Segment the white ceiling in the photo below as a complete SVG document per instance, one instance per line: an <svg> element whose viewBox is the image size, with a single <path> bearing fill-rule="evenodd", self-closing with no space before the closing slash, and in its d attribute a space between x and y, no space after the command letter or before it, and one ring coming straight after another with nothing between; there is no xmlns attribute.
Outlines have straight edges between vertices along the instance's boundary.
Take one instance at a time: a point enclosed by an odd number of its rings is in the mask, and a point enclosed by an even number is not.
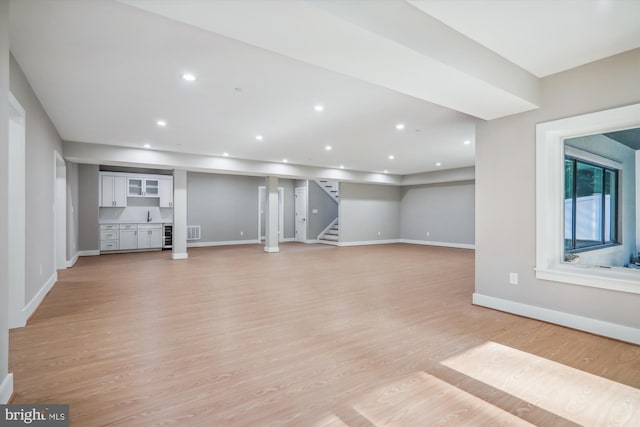
<svg viewBox="0 0 640 427"><path fill-rule="evenodd" d="M225 152L236 158L278 162L285 158L295 164L376 172L406 174L474 165L474 117L492 118L536 108L538 79L530 73L567 66L567 61L555 60L553 46L541 46L526 56L536 64L526 64L486 37L489 28L512 37L514 32L496 19L469 35L459 28L471 16L483 16L478 3L509 3L474 1L463 12L449 13L456 2L271 1L70 1L12 0L11 5L11 49L63 140L134 147L150 144L152 149L221 156ZM627 39L596 50L601 57L640 45L638 34L632 44ZM194 72L199 80L190 84L179 78L184 71ZM544 2L548 10L569 14L572 10L553 6L559 2ZM510 6L504 8L503 19L516 16L521 12ZM522 2L523 7L537 9L540 2ZM517 34L518 38L536 39L537 34ZM168 121L164 129L155 125L159 118ZM326 108L320 113L312 109L318 102ZM617 29L603 32L616 40ZM401 132L394 128L400 121L407 126ZM619 24L628 27L626 17ZM587 9L576 7L580 15Z"/></svg>

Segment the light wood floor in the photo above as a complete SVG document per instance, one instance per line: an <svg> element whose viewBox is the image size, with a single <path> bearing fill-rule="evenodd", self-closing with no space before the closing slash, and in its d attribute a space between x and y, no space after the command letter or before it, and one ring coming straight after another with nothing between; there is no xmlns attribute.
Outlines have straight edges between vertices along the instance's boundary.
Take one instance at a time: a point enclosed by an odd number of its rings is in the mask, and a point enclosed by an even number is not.
<svg viewBox="0 0 640 427"><path fill-rule="evenodd" d="M349 248L291 243L282 245L280 254L265 254L258 245L189 249L189 260L171 261L167 252L113 255L83 258L71 269L60 272L59 281L26 327L10 332L10 369L14 374L16 394L12 403L70 403L72 426L317 426L332 427L526 425L560 426L591 425L636 425L640 400L640 347L471 305L474 276L473 251L398 244ZM584 418L573 418L573 413L588 405L597 396L597 409ZM553 382L528 386L532 372L552 376ZM549 403L550 397L567 388L567 403ZM491 360L499 360L505 376L496 375Z"/></svg>

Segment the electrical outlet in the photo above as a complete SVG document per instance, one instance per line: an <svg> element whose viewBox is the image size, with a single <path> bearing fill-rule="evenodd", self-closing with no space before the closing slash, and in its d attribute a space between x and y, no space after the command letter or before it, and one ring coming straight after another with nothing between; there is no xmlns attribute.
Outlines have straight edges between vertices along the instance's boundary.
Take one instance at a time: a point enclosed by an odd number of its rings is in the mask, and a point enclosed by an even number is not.
<svg viewBox="0 0 640 427"><path fill-rule="evenodd" d="M430 236L430 232L427 232L426 235L428 238Z"/></svg>
<svg viewBox="0 0 640 427"><path fill-rule="evenodd" d="M240 236L243 236L244 234L244 232L242 231L240 231Z"/></svg>
<svg viewBox="0 0 640 427"><path fill-rule="evenodd" d="M510 284L515 285L519 284L518 283L518 273L512 272L510 272L509 275L509 280Z"/></svg>
<svg viewBox="0 0 640 427"><path fill-rule="evenodd" d="M381 231L378 231L378 236L381 236Z"/></svg>

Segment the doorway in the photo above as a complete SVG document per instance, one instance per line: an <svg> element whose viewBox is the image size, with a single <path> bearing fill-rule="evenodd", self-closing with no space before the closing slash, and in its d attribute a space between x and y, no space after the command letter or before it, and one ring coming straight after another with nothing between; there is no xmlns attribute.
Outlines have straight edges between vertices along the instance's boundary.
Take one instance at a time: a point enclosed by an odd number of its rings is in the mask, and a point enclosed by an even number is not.
<svg viewBox="0 0 640 427"><path fill-rule="evenodd" d="M261 242L265 240L265 235L264 235L266 228L264 210L265 205L266 206L266 186L259 186L258 205L258 241ZM284 195L284 187L278 187L278 241L282 242L284 238L284 211L283 207Z"/></svg>
<svg viewBox="0 0 640 427"><path fill-rule="evenodd" d="M13 95L9 93L9 113L8 182L10 190L8 196L8 217L9 227L7 239L11 244L11 249L8 254L8 277L9 281L8 298L9 327L14 328L24 326L26 319L23 318L23 310L25 306L25 245L26 235L25 218L26 210L25 169L26 115L24 109Z"/></svg>
<svg viewBox="0 0 640 427"><path fill-rule="evenodd" d="M58 152L54 150L54 224L54 243L55 265L56 270L67 268L66 253L66 165L64 160Z"/></svg>
<svg viewBox="0 0 640 427"><path fill-rule="evenodd" d="M297 187L295 190L295 240L301 242L306 242L307 238L307 187Z"/></svg>

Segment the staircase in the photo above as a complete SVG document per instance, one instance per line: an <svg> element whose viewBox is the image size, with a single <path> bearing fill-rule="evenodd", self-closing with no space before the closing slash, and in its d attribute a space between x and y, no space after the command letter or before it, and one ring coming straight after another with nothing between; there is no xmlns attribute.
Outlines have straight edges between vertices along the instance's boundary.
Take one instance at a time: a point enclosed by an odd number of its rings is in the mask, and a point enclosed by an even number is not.
<svg viewBox="0 0 640 427"><path fill-rule="evenodd" d="M318 242L321 243L333 245L337 245L339 240L339 220L337 217L323 232L318 235Z"/></svg>
<svg viewBox="0 0 640 427"><path fill-rule="evenodd" d="M335 181L321 180L316 180L315 182L329 195L337 202L339 198L339 182Z"/></svg>

